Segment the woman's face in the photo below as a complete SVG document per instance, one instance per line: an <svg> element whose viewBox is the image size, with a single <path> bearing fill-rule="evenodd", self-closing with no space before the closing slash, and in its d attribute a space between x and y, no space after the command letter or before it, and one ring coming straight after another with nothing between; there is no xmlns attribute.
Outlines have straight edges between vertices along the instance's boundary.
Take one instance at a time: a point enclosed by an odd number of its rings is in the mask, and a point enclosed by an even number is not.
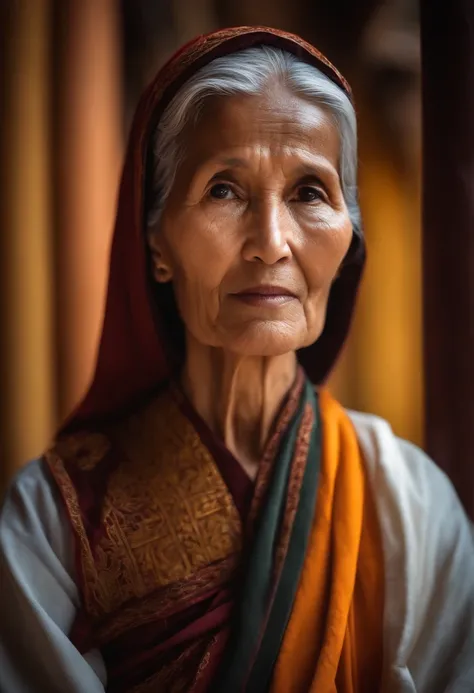
<svg viewBox="0 0 474 693"><path fill-rule="evenodd" d="M157 272L157 281L171 280L181 315L188 331L198 342L244 355L277 355L306 346L316 341L322 332L331 284L351 242L352 228L342 192L338 171L340 144L338 132L327 111L291 94L284 88L275 86L267 95L216 98L206 104L197 124L190 126L183 134L185 156L180 163L172 189L151 244L154 257L165 271Z"/></svg>

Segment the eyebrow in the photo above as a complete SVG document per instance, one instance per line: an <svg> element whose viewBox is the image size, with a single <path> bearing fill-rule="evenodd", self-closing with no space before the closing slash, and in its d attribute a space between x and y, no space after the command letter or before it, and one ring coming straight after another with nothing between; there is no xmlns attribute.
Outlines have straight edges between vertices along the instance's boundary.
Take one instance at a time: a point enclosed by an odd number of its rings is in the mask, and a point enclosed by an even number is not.
<svg viewBox="0 0 474 693"><path fill-rule="evenodd" d="M339 178L339 172L331 166L320 163L311 163L307 162L301 164L296 167L293 173L298 178L307 178L311 177L319 179L326 174L333 178L334 174ZM226 158L211 160L205 164L222 167L224 168L215 175L225 172L227 173L227 168L249 168L249 163L244 159L236 157L229 157L231 158Z"/></svg>
<svg viewBox="0 0 474 693"><path fill-rule="evenodd" d="M330 164L320 160L319 157L316 161L307 159L297 165L291 174L303 184L316 181L329 195L329 190L335 184L340 184L340 178L339 171ZM250 164L245 158L232 156L217 156L201 164L197 170L203 167L220 167L211 177L210 181L217 180L224 175L235 181L232 173L232 169L250 169Z"/></svg>
<svg viewBox="0 0 474 693"><path fill-rule="evenodd" d="M339 181L339 172L331 165L327 165L323 163L315 163L313 164L308 162L297 166L294 172L295 176L299 178L308 178L312 177L320 180L322 176L326 175L332 179L336 178Z"/></svg>

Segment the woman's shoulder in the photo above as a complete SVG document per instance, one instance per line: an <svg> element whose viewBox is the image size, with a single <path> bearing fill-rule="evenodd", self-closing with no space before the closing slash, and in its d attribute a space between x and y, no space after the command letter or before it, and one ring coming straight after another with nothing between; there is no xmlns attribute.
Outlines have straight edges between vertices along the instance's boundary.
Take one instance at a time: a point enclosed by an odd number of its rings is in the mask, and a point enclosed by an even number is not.
<svg viewBox="0 0 474 693"><path fill-rule="evenodd" d="M20 546L38 549L52 549L57 556L68 562L70 558L68 524L65 517L65 511L58 488L50 472L46 461L41 457L30 462L19 470L8 487L0 505L0 548L3 555L17 554Z"/></svg>
<svg viewBox="0 0 474 693"><path fill-rule="evenodd" d="M55 490L54 483L44 458L40 457L29 462L19 469L9 484L7 488L0 507L0 527L4 525L13 513L15 515L20 506L25 510L31 511L42 506L47 509L55 499Z"/></svg>
<svg viewBox="0 0 474 693"><path fill-rule="evenodd" d="M474 545L472 527L463 509L451 482L441 469L417 446L396 436L388 423L379 417L350 411L349 415L355 428L377 509L385 556L387 579L386 612L393 631L391 658L396 672L408 672L418 690L434 692L448 690L441 684L448 681L463 690L474 690Z"/></svg>
<svg viewBox="0 0 474 693"><path fill-rule="evenodd" d="M31 492L35 490L45 489L49 487L50 478L48 474L47 466L42 455L29 461L18 469L12 479L6 491L5 498L9 497L16 492Z"/></svg>
<svg viewBox="0 0 474 693"><path fill-rule="evenodd" d="M4 497L2 501L0 517L4 518L20 501L25 504L36 504L41 503L48 506L50 501L57 495L53 478L43 457L33 459L18 470L7 487Z"/></svg>
<svg viewBox="0 0 474 693"><path fill-rule="evenodd" d="M440 503L459 506L457 495L449 478L431 458L418 446L396 435L387 421L375 415L347 410L349 416L353 423L369 476L380 482L384 480L396 490L397 494L411 500L427 509L435 502L439 512Z"/></svg>
<svg viewBox="0 0 474 693"><path fill-rule="evenodd" d="M470 580L471 602L474 597L474 542L473 527L466 514L450 479L425 452L415 445L396 436L388 423L379 417L349 411L361 449L370 486L373 492L387 552L399 558L418 578L431 570L434 576L442 570L448 560L453 574L458 573L462 566L469 572Z"/></svg>

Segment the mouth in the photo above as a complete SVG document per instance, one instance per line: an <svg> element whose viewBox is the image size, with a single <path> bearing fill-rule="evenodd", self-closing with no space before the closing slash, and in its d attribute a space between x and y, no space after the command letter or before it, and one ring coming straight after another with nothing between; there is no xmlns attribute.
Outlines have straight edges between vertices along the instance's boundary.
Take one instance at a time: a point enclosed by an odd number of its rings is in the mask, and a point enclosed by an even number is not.
<svg viewBox="0 0 474 693"><path fill-rule="evenodd" d="M297 300L297 295L285 287L272 285L259 285L261 286L249 287L237 293L231 294L232 298L251 306L273 306L278 307L290 302Z"/></svg>

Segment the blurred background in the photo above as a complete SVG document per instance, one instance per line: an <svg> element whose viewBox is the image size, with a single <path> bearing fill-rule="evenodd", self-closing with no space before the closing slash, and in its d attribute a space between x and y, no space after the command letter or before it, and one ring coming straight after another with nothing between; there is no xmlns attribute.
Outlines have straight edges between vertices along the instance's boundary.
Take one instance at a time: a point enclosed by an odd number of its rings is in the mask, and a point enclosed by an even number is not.
<svg viewBox="0 0 474 693"><path fill-rule="evenodd" d="M121 166L128 133L138 97L164 60L185 40L220 27L241 24L264 24L296 32L317 46L339 67L353 86L359 118L360 198L369 254L369 260L352 333L330 385L345 406L378 414L389 420L397 434L423 445L423 372L421 340L420 179L420 53L416 0L214 0L5 0L0 6L1 95L0 164L2 173L0 191L0 492L17 467L42 452L59 424L83 395L92 376L104 305L110 245Z"/></svg>

